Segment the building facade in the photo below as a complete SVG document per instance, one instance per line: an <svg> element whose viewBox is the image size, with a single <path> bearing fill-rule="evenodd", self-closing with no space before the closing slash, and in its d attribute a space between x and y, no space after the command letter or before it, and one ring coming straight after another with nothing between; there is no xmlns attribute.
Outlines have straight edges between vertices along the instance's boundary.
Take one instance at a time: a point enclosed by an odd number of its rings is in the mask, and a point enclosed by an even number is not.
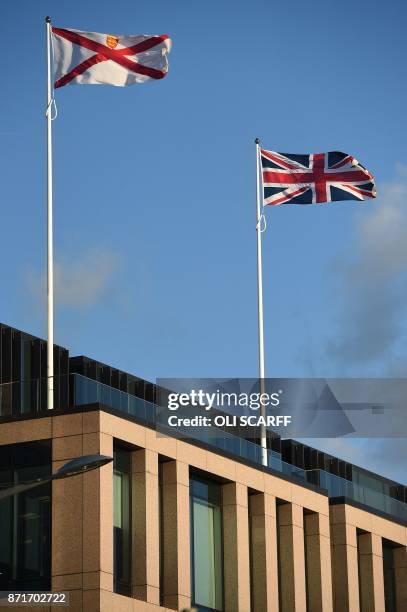
<svg viewBox="0 0 407 612"><path fill-rule="evenodd" d="M294 441L269 439L269 467L262 466L258 444L221 431L213 440L179 438L156 431L155 385L84 357L70 357L65 349L55 347L60 363L55 383L55 410L46 412L41 366L41 340L2 325L0 368L0 488L47 476L69 460L89 453L113 456L114 461L96 471L49 483L23 494L0 501L0 591L26 590L68 592L70 610L81 612L119 612L197 609L224 612L407 612L407 508L405 487Z"/></svg>

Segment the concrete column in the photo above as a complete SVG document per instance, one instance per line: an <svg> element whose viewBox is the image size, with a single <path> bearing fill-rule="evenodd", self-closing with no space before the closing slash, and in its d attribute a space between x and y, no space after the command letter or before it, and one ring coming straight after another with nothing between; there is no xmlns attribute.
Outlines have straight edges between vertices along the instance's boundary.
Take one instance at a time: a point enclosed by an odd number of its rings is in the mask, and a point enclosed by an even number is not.
<svg viewBox="0 0 407 612"><path fill-rule="evenodd" d="M191 601L190 556L190 511L189 488L189 466L179 461L169 461L162 464L162 516L163 538L163 605L168 608L179 610L190 607Z"/></svg>
<svg viewBox="0 0 407 612"><path fill-rule="evenodd" d="M316 513L311 513L304 516L305 541L306 551L308 601L311 612L332 612L333 608L332 589L331 560L330 534L329 525L329 517Z"/></svg>
<svg viewBox="0 0 407 612"><path fill-rule="evenodd" d="M358 557L356 527L352 525L336 521L344 520L345 514L344 512L335 512L331 519L332 566L333 580L334 604L334 612L359 612L359 591L358 568ZM337 505L334 510L341 510Z"/></svg>
<svg viewBox="0 0 407 612"><path fill-rule="evenodd" d="M86 474L52 482L53 501L52 506L52 590L57 591L68 591L70 595L70 607L77 612L98 612L101 590L113 592L113 465L112 463ZM99 432L83 433L82 414L55 417L53 432L53 472L71 459L89 454L98 454L113 455L113 437Z"/></svg>
<svg viewBox="0 0 407 612"><path fill-rule="evenodd" d="M65 479L52 481L52 580L51 587L53 591L69 591L70 605L75 612L82 612L83 564L82 552L83 548L83 476L76 476ZM53 473L69 460L84 454L82 450L82 435L70 436L69 440L58 440L57 445L53 439L53 459L52 467Z"/></svg>
<svg viewBox="0 0 407 612"><path fill-rule="evenodd" d="M113 592L113 462L103 467L83 475L83 612L97 612L100 608L100 597L102 591ZM113 437L104 433L84 434L84 455L93 454L100 454L113 457Z"/></svg>
<svg viewBox="0 0 407 612"><path fill-rule="evenodd" d="M159 606L160 601L159 582L159 499L158 476L158 453L143 449L132 453L132 591L133 597Z"/></svg>
<svg viewBox="0 0 407 612"><path fill-rule="evenodd" d="M398 547L393 550L393 558L394 568L395 584L396 606L397 612L402 612L407 609L407 547Z"/></svg>
<svg viewBox="0 0 407 612"><path fill-rule="evenodd" d="M251 539L252 579L252 606L254 611L261 610L265 612L279 612L278 591L278 569L277 546L276 503L275 497L268 494L256 494L249 497Z"/></svg>
<svg viewBox="0 0 407 612"><path fill-rule="evenodd" d="M225 612L249 612L251 608L250 603L250 579L249 546L248 501L248 494L247 487L239 483L229 483L223 486L223 526L225 597Z"/></svg>
<svg viewBox="0 0 407 612"><path fill-rule="evenodd" d="M361 612L383 612L385 608L382 541L381 537L375 534L368 533L358 534L358 540L360 588L360 594Z"/></svg>
<svg viewBox="0 0 407 612"><path fill-rule="evenodd" d="M280 601L281 612L301 612L307 609L306 600L305 567L304 544L303 515L303 508L294 504L282 504L277 506L278 525L279 557Z"/></svg>

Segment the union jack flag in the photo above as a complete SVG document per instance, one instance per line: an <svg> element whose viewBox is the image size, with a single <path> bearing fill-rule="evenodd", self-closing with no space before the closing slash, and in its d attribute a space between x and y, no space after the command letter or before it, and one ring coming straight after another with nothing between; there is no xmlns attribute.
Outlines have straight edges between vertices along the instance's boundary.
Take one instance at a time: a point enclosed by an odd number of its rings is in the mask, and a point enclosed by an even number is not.
<svg viewBox="0 0 407 612"><path fill-rule="evenodd" d="M261 149L261 156L264 196L264 205L325 203L326 202L345 200L364 200L377 197L373 175L352 156L341 152L332 152L316 154L284 154Z"/></svg>

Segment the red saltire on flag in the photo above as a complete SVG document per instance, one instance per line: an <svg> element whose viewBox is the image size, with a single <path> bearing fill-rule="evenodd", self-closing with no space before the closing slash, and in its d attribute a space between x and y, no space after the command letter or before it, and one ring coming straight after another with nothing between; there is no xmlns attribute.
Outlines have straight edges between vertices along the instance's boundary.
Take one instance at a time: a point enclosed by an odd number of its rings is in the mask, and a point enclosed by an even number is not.
<svg viewBox="0 0 407 612"><path fill-rule="evenodd" d="M168 71L167 55L171 47L171 41L167 35L115 35L52 27L54 70L54 87L58 88L70 84L106 84L118 86L125 86L144 82L151 79L156 80L165 77Z"/></svg>

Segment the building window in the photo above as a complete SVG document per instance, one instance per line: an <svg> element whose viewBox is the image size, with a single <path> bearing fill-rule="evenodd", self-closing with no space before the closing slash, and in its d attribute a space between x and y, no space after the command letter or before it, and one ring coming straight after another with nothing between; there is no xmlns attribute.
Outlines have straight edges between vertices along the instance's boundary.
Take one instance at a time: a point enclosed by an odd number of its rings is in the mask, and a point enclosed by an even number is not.
<svg viewBox="0 0 407 612"><path fill-rule="evenodd" d="M190 484L191 516L191 566L192 600L193 605L200 610L210 610L223 611L223 588L222 535L221 524L222 520L221 507L221 486L215 483L197 478L192 478Z"/></svg>
<svg viewBox="0 0 407 612"><path fill-rule="evenodd" d="M396 612L396 596L395 581L394 558L393 552L395 546L383 539L383 566L384 580L385 602L385 606L386 612Z"/></svg>
<svg viewBox="0 0 407 612"><path fill-rule="evenodd" d="M114 452L113 497L114 495L114 531L113 535L114 539L114 588L115 592L125 595L131 595L131 488L130 477L131 455L130 451L116 449Z"/></svg>
<svg viewBox="0 0 407 612"><path fill-rule="evenodd" d="M51 483L47 483L28 491L0 500L0 523L2 527L0 541L0 590L8 591L15 590L50 590L51 584ZM51 441L42 441L25 444L8 445L0 447L0 487L5 488L43 478L48 478L51 473Z"/></svg>

